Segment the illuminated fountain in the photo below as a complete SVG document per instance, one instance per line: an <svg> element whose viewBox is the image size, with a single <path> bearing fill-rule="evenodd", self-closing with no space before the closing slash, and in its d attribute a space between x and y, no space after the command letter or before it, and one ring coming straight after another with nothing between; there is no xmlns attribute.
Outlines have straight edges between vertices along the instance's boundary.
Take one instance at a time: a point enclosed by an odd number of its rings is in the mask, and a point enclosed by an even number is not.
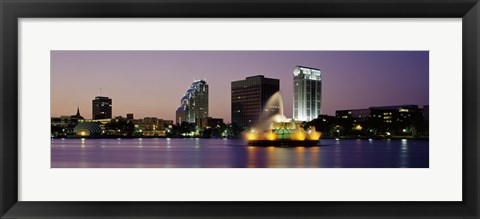
<svg viewBox="0 0 480 219"><path fill-rule="evenodd" d="M283 99L280 92L276 92L267 102L259 119L260 121L250 129L244 132L244 136L249 145L262 146L313 146L317 145L321 136L321 133L316 131L314 127L310 127L306 130L301 127L301 122L295 121L292 119L286 118L283 113Z"/></svg>

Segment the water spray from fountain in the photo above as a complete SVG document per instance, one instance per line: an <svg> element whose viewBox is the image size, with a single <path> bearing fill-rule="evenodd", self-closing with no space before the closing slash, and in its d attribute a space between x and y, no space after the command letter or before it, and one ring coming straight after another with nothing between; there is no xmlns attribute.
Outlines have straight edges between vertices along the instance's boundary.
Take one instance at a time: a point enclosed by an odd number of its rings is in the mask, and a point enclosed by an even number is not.
<svg viewBox="0 0 480 219"><path fill-rule="evenodd" d="M316 145L322 133L316 131L314 127L308 128L308 131L301 127L301 122L290 119L284 115L283 106L283 98L280 92L277 92L272 95L266 103L259 118L259 121L249 130L248 130L243 134L249 143L255 145L277 145L284 146L282 145L297 146L309 146Z"/></svg>

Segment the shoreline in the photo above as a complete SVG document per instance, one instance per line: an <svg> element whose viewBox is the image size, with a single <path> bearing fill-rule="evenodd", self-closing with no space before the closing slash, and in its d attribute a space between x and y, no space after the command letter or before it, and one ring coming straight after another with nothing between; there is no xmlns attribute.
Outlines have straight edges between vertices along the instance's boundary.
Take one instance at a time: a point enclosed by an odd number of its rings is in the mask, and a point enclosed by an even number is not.
<svg viewBox="0 0 480 219"><path fill-rule="evenodd" d="M396 140L408 139L415 140L429 140L429 137L420 137L404 136L400 136L382 137L348 137L342 136L344 137L325 137L320 139L341 139L339 140L346 139L354 139L367 140L371 139L376 140L387 140L385 139Z"/></svg>
<svg viewBox="0 0 480 219"><path fill-rule="evenodd" d="M203 139L237 139L242 140L242 138L221 138L199 137L178 137L156 136L133 136L129 137L121 136L112 136L84 137L71 136L67 136L65 137L51 137L51 139L154 139L152 138L159 139L165 139L169 138L176 139L198 139L196 138ZM429 140L429 137L420 137L402 136L380 137L353 137L342 136L338 137L325 137L318 139L321 141L322 139L337 140L335 139L342 140L357 140L355 139L364 140L388 140L386 139L395 140L409 139L412 140Z"/></svg>

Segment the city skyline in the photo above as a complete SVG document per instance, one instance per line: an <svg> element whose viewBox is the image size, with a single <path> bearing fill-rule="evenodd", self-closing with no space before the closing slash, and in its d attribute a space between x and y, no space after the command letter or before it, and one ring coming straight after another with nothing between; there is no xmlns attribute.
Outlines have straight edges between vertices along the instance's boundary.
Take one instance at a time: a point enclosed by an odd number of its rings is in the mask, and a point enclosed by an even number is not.
<svg viewBox="0 0 480 219"><path fill-rule="evenodd" d="M231 122L230 95L230 82L240 80L250 76L259 75L280 80L280 90L283 96L286 117L292 117L293 81L292 71L297 64L321 69L323 83L322 114L335 115L335 110L362 108L374 106L407 104L428 105L428 51L422 51L51 51L51 116L70 115L79 107L84 117L90 111L92 98L96 96L107 96L114 101L112 116L124 116L128 113L133 113L138 118L153 116L164 119L175 120L175 112L179 105L178 99L185 94L185 89L196 79L205 79L210 86L209 99L210 117L223 118L227 122Z"/></svg>

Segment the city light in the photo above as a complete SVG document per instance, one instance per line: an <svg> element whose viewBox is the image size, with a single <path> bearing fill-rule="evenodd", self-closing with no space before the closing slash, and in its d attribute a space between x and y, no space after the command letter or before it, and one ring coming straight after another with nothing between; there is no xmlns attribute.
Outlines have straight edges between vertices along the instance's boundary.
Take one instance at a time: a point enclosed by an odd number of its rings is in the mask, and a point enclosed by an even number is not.
<svg viewBox="0 0 480 219"><path fill-rule="evenodd" d="M428 167L428 162L423 162L428 152L428 130L428 106L410 105L399 105L426 103L421 92L429 89L415 90L416 83L409 87L414 95L407 95L396 84L405 84L403 80L410 72L411 63L416 60L409 57L405 63L396 64L386 72L394 74L379 78L385 71L372 75L363 68L369 66L335 60L336 67L329 66L332 61L321 56L306 59L297 51L298 56L288 59L284 57L277 63L271 60L260 65L250 65L239 60L208 59L207 63L189 57L170 62L176 66L174 71L168 71L169 65L154 69L148 77L144 77L144 66L130 74L132 68L119 69L117 77L109 77L108 96L80 97L89 93L89 89L96 80L101 81L103 76L89 78L90 83L82 83L85 77L76 77L62 95L73 99L66 101L52 101L51 122L51 140L53 151L52 156L59 156L56 163L62 165L78 160L81 167L168 167L192 168L197 167L229 168L246 167L278 167L282 168L299 167L393 167L401 159L407 160L410 166ZM409 143L408 154L399 154L400 145L407 145L407 138ZM61 72L79 71L73 65ZM210 81L193 79L192 77L208 76ZM250 62L255 62L253 53L246 53ZM80 116L80 107L72 105L80 105L88 115ZM124 65L123 61L102 67ZM114 83L128 78L130 83ZM166 59L147 59L156 63ZM417 77L411 77L418 82L425 82ZM73 86L83 84L83 90ZM374 64L385 60L376 58ZM428 74L428 65L422 65L425 69ZM108 72L102 68L97 73ZM370 67L370 72L380 71ZM195 66L188 66L193 59ZM52 98L59 93L52 92ZM325 61L316 62L314 58ZM379 80L373 82L369 77ZM308 67L298 64L313 65ZM90 69L85 74L96 70Z"/></svg>

